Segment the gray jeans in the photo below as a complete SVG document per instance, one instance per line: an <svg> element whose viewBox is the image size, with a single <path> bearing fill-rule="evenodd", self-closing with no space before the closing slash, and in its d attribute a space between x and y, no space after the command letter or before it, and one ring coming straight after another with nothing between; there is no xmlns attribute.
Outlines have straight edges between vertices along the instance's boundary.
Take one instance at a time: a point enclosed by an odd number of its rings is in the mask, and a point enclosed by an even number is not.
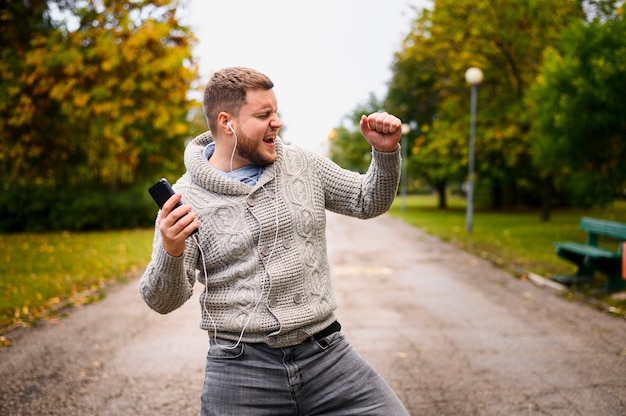
<svg viewBox="0 0 626 416"><path fill-rule="evenodd" d="M202 397L201 416L250 416L269 415L273 416L326 415L340 416L349 415L368 415L393 416L408 415L407 411L388 385L362 357L353 349L340 332L336 332L318 341L308 341L292 347L282 348L272 348L264 344L242 344L233 349L223 348L219 345L230 346L232 342L218 339L219 346L213 340L207 357L206 372Z"/></svg>

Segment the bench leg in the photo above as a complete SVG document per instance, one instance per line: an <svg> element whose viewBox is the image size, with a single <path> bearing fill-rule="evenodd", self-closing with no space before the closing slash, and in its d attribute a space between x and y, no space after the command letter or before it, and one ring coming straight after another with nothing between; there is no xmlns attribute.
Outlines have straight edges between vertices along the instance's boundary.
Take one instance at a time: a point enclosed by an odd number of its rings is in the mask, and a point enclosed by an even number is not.
<svg viewBox="0 0 626 416"><path fill-rule="evenodd" d="M612 293L621 291L626 290L626 280L622 279L621 272L619 274L615 274L607 275L608 279L604 289L605 292Z"/></svg>
<svg viewBox="0 0 626 416"><path fill-rule="evenodd" d="M604 292L611 293L626 290L626 280L623 279L622 274L622 268L621 259L595 259L587 261L592 264L596 269L607 276L607 282L603 290Z"/></svg>
<svg viewBox="0 0 626 416"><path fill-rule="evenodd" d="M571 286L575 284L584 283L589 283L593 281L593 275L586 273L579 274L578 272L572 275L560 275L554 276L552 280L556 281L556 282L566 286Z"/></svg>
<svg viewBox="0 0 626 416"><path fill-rule="evenodd" d="M558 250L557 255L562 258L573 263L577 266L577 270L575 274L571 275L563 275L555 276L553 280L564 285L569 286L579 283L588 283L594 280L595 269L588 264L585 260L585 256L567 251Z"/></svg>

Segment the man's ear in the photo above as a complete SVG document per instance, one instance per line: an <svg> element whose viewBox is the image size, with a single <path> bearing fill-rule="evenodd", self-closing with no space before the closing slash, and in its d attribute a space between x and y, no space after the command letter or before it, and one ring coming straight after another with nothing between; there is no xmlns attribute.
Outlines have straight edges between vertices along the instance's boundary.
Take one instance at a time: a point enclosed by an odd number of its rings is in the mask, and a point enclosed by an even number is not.
<svg viewBox="0 0 626 416"><path fill-rule="evenodd" d="M217 118L218 124L219 129L228 135L230 135L234 134L234 130L232 125L231 124L232 116L229 114L225 112L220 112L222 113L219 113Z"/></svg>

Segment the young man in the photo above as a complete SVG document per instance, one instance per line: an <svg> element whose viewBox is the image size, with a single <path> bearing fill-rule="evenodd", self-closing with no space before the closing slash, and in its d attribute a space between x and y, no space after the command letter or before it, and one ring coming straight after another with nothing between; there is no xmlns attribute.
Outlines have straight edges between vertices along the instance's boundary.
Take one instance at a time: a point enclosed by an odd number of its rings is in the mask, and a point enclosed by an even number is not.
<svg viewBox="0 0 626 416"><path fill-rule="evenodd" d="M140 281L140 292L147 305L161 313L173 311L189 299L196 279L205 286L201 295L201 328L209 333L210 341L202 399L202 415L408 415L396 396L378 374L355 352L344 338L334 315L336 303L331 283L325 233L325 210L361 218L371 218L386 212L395 198L401 163L398 143L401 136L401 120L386 113L376 113L361 119L360 128L364 137L372 146L372 164L364 175L342 169L327 158L283 143L278 136L282 123L277 114L277 102L270 79L257 71L246 68L227 68L215 73L205 88L204 107L210 131L199 136L186 147L184 158L187 171L173 186L177 193L165 203L157 218L152 260ZM181 197L185 205L173 209Z"/></svg>

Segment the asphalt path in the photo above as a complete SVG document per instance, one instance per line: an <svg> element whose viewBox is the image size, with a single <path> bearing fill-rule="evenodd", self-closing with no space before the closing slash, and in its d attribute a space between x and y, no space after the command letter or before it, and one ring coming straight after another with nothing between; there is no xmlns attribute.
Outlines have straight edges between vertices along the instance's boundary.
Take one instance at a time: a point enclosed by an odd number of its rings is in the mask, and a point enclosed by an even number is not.
<svg viewBox="0 0 626 416"><path fill-rule="evenodd" d="M328 214L328 244L339 307L337 313L349 341L383 375L413 415L508 415L626 416L626 320L608 315L583 304L568 301L551 289L520 280L484 261L427 235L387 215L364 221ZM208 336L198 329L199 309L196 297L170 315L160 315L150 310L139 297L136 279L126 284L113 287L102 302L71 310L68 317L10 333L11 347L0 348L0 415L198 415Z"/></svg>

